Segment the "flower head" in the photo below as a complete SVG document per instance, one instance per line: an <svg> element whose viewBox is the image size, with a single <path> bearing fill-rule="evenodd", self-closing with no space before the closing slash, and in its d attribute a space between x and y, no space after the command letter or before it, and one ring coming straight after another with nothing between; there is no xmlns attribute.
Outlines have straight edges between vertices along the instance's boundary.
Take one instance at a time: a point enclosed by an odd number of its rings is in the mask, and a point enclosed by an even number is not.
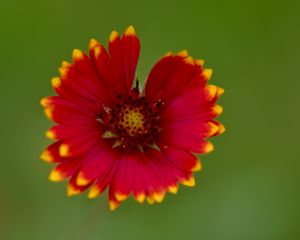
<svg viewBox="0 0 300 240"><path fill-rule="evenodd" d="M215 103L224 90L208 83L212 73L210 69L203 69L204 61L191 58L185 50L176 54L168 53L158 61L148 75L144 88L140 88L139 80L134 78L140 50L140 44L133 27L129 25L122 37L114 30L109 37L108 50L93 38L89 45L89 56L76 48L73 52L73 63L63 62L59 70L60 76L52 79L52 85L57 95L42 99L41 104L45 109L46 115L57 124L47 131L46 136L56 141L41 154L41 159L57 164L48 177L52 181L60 181L69 178L67 195L76 195L89 188L88 198L98 197L107 187L110 208L114 209L131 194L140 203L147 201L151 204L162 201L166 192L177 193L179 183L188 186L195 186L193 171L201 170L201 163L194 154L204 154L213 150L213 145L205 139L224 133L224 125L214 120L222 111L222 107Z"/></svg>

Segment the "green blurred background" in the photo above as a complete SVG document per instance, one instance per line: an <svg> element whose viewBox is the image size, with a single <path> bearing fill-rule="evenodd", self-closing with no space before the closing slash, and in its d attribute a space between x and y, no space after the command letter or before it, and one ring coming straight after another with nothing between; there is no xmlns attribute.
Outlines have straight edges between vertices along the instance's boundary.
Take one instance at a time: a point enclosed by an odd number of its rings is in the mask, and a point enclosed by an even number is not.
<svg viewBox="0 0 300 240"><path fill-rule="evenodd" d="M200 0L170 1L107 1L77 1L55 0L48 1L28 0L1 0L0 7L0 87L1 120L0 229L0 239L52 239L156 239L251 240L255 239L272 240L285 240L300 239L299 146L300 29L300 1L265 1L261 0L243 1L204 1ZM227 128L226 134L213 140L217 150L202 158L204 170L196 175L198 185L194 189L181 187L177 196L168 195L163 203L153 206L136 204L133 200L126 201L115 213L108 210L105 196L95 200L88 200L85 195L69 198L65 194L65 183L51 183L46 179L52 166L39 160L40 151L51 142L44 138L44 133L51 124L44 115L39 103L41 97L53 94L50 85L50 78L57 75L57 68L63 60L70 60L72 49L79 48L86 50L90 38L95 37L104 43L113 29L122 31L130 24L134 25L142 43L138 74L141 78L145 78L155 61L169 50L176 52L186 48L193 57L206 59L206 66L215 69L211 82L224 87L226 91L220 102L224 107L224 114L219 118Z"/></svg>

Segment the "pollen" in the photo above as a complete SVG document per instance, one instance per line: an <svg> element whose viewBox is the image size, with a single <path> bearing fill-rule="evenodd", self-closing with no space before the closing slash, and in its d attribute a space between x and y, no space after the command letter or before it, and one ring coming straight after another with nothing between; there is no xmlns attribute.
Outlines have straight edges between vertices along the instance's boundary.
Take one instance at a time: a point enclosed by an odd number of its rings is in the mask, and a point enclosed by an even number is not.
<svg viewBox="0 0 300 240"><path fill-rule="evenodd" d="M128 134L131 136L135 136L145 131L144 127L143 127L145 123L145 118L143 114L139 111L139 108L135 108L131 110L127 108L126 108L123 114L123 118L120 119L119 124L119 125L123 127L127 133Z"/></svg>

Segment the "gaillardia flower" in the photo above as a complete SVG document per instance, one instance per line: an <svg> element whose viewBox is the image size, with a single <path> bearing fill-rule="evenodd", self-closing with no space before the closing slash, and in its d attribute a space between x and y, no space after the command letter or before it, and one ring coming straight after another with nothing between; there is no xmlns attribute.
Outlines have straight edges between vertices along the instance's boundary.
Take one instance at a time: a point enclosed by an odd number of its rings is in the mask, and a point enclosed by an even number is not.
<svg viewBox="0 0 300 240"><path fill-rule="evenodd" d="M193 172L201 169L201 163L194 154L204 154L213 150L213 145L205 139L224 133L224 125L214 120L222 111L222 107L216 104L217 99L225 91L221 88L207 83L211 76L212 70L203 68L204 60L194 60L185 50L176 54L168 53L157 62L149 73L143 88L140 88L139 80L134 78L140 50L140 44L133 27L129 25L122 37L114 30L109 37L108 50L93 38L89 45L89 56L76 48L73 52L73 63L63 62L59 70L60 76L52 79L52 85L58 96L45 97L41 102L47 116L57 124L48 130L46 136L56 141L40 155L43 160L57 164L48 177L52 181L60 181L69 178L67 195L75 195L89 189L88 198L95 198L108 188L109 208L114 209L132 194L136 200L142 204L145 200L151 204L162 201L166 192L177 193L179 183L188 186L195 186Z"/></svg>

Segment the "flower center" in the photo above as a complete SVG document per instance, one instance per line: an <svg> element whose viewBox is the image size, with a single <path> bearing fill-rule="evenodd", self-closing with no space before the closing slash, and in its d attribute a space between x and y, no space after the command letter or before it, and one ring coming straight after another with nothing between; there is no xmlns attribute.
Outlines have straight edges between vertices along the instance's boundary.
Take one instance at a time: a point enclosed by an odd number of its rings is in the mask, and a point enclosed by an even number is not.
<svg viewBox="0 0 300 240"><path fill-rule="evenodd" d="M118 122L119 127L125 130L127 134L133 137L133 136L137 136L139 134L143 133L145 130L143 126L145 122L145 118L143 114L143 113L140 112L140 108L134 107L136 108L130 109L130 107L129 106L125 106L125 107L122 113L121 112L121 117Z"/></svg>
<svg viewBox="0 0 300 240"><path fill-rule="evenodd" d="M129 97L125 99L120 96L117 96L118 102L114 108L103 107L103 113L98 115L98 119L104 126L106 130L102 137L108 139L111 143L113 148L117 147L121 147L125 149L132 148L136 148L142 151L148 147L157 148L155 141L157 134L162 130L159 126L160 110L163 104L161 100L151 105L147 101L145 97L141 96L137 90L133 89Z"/></svg>

